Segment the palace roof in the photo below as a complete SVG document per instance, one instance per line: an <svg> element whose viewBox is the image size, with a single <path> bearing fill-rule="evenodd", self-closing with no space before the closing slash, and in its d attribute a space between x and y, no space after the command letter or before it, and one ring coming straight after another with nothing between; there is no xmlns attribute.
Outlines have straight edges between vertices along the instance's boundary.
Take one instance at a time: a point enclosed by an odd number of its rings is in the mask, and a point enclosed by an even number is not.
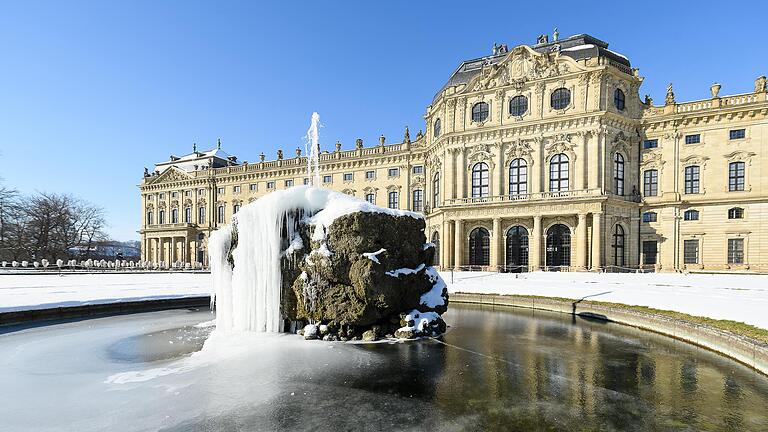
<svg viewBox="0 0 768 432"><path fill-rule="evenodd" d="M578 34L567 38L549 42L537 43L529 47L540 54L550 52L559 48L560 54L570 57L577 61L589 58L605 57L630 69L631 65L628 59L624 56L608 49L608 43L586 34ZM464 61L461 64L451 76L448 81L436 94L433 100L433 104L446 88L469 83L475 76L481 72L483 67L499 63L506 58L508 51L504 45L491 55Z"/></svg>

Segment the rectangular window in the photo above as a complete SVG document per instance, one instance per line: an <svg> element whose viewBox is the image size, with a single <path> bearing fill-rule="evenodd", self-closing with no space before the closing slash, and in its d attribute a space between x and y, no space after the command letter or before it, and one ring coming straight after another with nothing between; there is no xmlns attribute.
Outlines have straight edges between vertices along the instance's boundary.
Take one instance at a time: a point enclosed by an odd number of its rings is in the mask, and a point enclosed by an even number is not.
<svg viewBox="0 0 768 432"><path fill-rule="evenodd" d="M162 200L166 199L165 198L165 194L164 193L160 193L159 195L159 199Z"/></svg>
<svg viewBox="0 0 768 432"><path fill-rule="evenodd" d="M657 241L642 241L642 249L644 257L643 260L643 264L648 265L655 265L657 262Z"/></svg>
<svg viewBox="0 0 768 432"><path fill-rule="evenodd" d="M192 193L191 191L185 191L185 193L184 193L186 197L190 197Z"/></svg>
<svg viewBox="0 0 768 432"><path fill-rule="evenodd" d="M733 162L729 164L729 191L744 191L745 179L745 162Z"/></svg>
<svg viewBox="0 0 768 432"><path fill-rule="evenodd" d="M737 129L733 130L729 130L729 136L730 140L742 139L745 138L745 129Z"/></svg>
<svg viewBox="0 0 768 432"><path fill-rule="evenodd" d="M700 170L699 166L689 166L685 168L685 174L684 176L685 186L684 190L685 194L699 194L700 178Z"/></svg>
<svg viewBox="0 0 768 432"><path fill-rule="evenodd" d="M728 250L727 255L728 264L744 264L744 239L740 238L736 238L734 239L728 239Z"/></svg>
<svg viewBox="0 0 768 432"><path fill-rule="evenodd" d="M653 212L644 212L642 216L642 221L646 223L655 222L657 221L657 213Z"/></svg>
<svg viewBox="0 0 768 432"><path fill-rule="evenodd" d="M658 170L646 170L643 174L643 192L646 197L654 196L658 195Z"/></svg>
<svg viewBox="0 0 768 432"><path fill-rule="evenodd" d="M268 181L267 184L267 189L275 189L275 182L273 181Z"/></svg>
<svg viewBox="0 0 768 432"><path fill-rule="evenodd" d="M323 183L331 183L332 181L332 175L324 175L323 178Z"/></svg>
<svg viewBox="0 0 768 432"><path fill-rule="evenodd" d="M224 223L225 217L225 206L222 205L218 207L217 220L218 223Z"/></svg>
<svg viewBox="0 0 768 432"><path fill-rule="evenodd" d="M178 193L176 192L172 192L171 196L173 197L171 198L176 198L178 197Z"/></svg>
<svg viewBox="0 0 768 432"><path fill-rule="evenodd" d="M217 189L217 193L220 195L224 194L225 189L222 187L218 187Z"/></svg>
<svg viewBox="0 0 768 432"><path fill-rule="evenodd" d="M375 204L375 195L371 193L369 193L365 195L365 200L370 203L373 204Z"/></svg>
<svg viewBox="0 0 768 432"><path fill-rule="evenodd" d="M399 207L399 195L397 191L391 191L388 196L389 200L388 203L388 207L391 209L398 209Z"/></svg>
<svg viewBox="0 0 768 432"><path fill-rule="evenodd" d="M249 185L249 190L250 192L254 192L257 191L257 184L254 183Z"/></svg>
<svg viewBox="0 0 768 432"><path fill-rule="evenodd" d="M309 178L305 178L304 177L303 182L304 185L308 185L309 183Z"/></svg>
<svg viewBox="0 0 768 432"><path fill-rule="evenodd" d="M388 171L388 176L391 177L395 177L399 176L399 168L389 168Z"/></svg>
<svg viewBox="0 0 768 432"><path fill-rule="evenodd" d="M413 207L412 205L413 211L419 212L423 211L423 191L420 189L418 189L413 191Z"/></svg>
<svg viewBox="0 0 768 432"><path fill-rule="evenodd" d="M366 171L365 176L366 179L368 180L372 180L376 178L375 171Z"/></svg>
<svg viewBox="0 0 768 432"><path fill-rule="evenodd" d="M656 148L658 147L658 139L648 139L643 141L643 149L647 149Z"/></svg>
<svg viewBox="0 0 768 432"><path fill-rule="evenodd" d="M233 193L237 193L236 194L241 192L241 186L237 185L238 186L233 186Z"/></svg>
<svg viewBox="0 0 768 432"><path fill-rule="evenodd" d="M422 174L424 170L423 167L424 166L418 165L417 166L413 166L412 171L413 174Z"/></svg>
<svg viewBox="0 0 768 432"><path fill-rule="evenodd" d="M205 189L198 189L198 195L204 195L205 193Z"/></svg>
<svg viewBox="0 0 768 432"><path fill-rule="evenodd" d="M353 173L344 173L343 176L343 181L345 182L349 182L353 181Z"/></svg>
<svg viewBox="0 0 768 432"><path fill-rule="evenodd" d="M198 224L205 224L205 207L199 207L198 212Z"/></svg>
<svg viewBox="0 0 768 432"><path fill-rule="evenodd" d="M700 135L701 134L694 134L690 135L686 135L685 138L685 144L697 144L701 142Z"/></svg>
<svg viewBox="0 0 768 432"><path fill-rule="evenodd" d="M289 180L285 180L285 187L288 188L293 187L294 184L294 180L290 179Z"/></svg>
<svg viewBox="0 0 768 432"><path fill-rule="evenodd" d="M192 210L190 207L186 207L184 210L184 223L191 223Z"/></svg>
<svg viewBox="0 0 768 432"><path fill-rule="evenodd" d="M684 264L698 264L699 260L699 240L695 239L690 240L684 240Z"/></svg>

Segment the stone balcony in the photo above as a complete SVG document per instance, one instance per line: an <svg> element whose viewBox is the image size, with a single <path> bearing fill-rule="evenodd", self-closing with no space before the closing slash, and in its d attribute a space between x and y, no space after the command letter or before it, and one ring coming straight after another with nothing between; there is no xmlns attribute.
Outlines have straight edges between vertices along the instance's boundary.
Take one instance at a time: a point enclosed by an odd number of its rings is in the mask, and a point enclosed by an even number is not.
<svg viewBox="0 0 768 432"><path fill-rule="evenodd" d="M145 225L142 230L142 232L154 232L170 230L183 230L188 229L197 228L198 225L194 223L168 223L164 224L159 224Z"/></svg>

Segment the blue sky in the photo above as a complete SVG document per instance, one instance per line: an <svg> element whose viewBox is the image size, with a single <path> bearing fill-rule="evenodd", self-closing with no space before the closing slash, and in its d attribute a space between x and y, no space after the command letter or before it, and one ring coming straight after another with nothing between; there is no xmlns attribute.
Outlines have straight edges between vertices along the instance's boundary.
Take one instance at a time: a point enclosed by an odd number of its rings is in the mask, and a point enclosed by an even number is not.
<svg viewBox="0 0 768 432"><path fill-rule="evenodd" d="M768 73L764 27L767 8L764 1L718 3L717 7L697 2L630 3L536 2L276 2L120 1L66 2L11 1L0 4L0 175L5 185L24 191L71 192L107 209L111 235L120 240L136 239L140 216L138 189L143 167L190 151L193 142L207 149L221 136L225 151L254 162L262 150L272 158L279 147L290 153L301 144L313 110L322 114L322 146L330 150L337 139L348 149L359 136L372 146L382 132L392 142L400 139L406 124L414 133L422 127L425 108L461 60L489 54L493 43L532 44L539 33L550 33L556 25L562 37L585 32L609 42L610 48L629 57L646 79L640 94L649 93L661 103L667 82L673 81L678 101L706 98L714 80L723 84L721 95L751 91L755 77Z"/></svg>

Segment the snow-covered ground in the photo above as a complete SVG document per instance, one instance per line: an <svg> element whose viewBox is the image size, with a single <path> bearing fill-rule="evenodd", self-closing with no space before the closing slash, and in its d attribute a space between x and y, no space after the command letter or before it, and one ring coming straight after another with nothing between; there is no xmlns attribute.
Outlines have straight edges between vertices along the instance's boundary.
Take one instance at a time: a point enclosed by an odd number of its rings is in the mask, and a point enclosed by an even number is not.
<svg viewBox="0 0 768 432"><path fill-rule="evenodd" d="M757 275L614 274L537 272L517 275L475 272L455 272L451 283L451 272L440 272L450 292L462 292L535 295L594 300L646 306L720 319L728 319L768 328L768 276ZM116 274L101 274L43 275L16 275L0 274L0 312L102 303L209 295L211 291L211 276L207 274L178 273Z"/></svg>
<svg viewBox="0 0 768 432"><path fill-rule="evenodd" d="M180 273L129 273L78 274L56 274L24 275L0 274L0 313L12 311L133 301L187 297L203 296L211 294L211 285L210 274Z"/></svg>
<svg viewBox="0 0 768 432"><path fill-rule="evenodd" d="M461 292L534 295L619 303L645 306L719 319L726 319L743 322L768 329L768 275L680 274L602 274L582 272L565 273L545 272L535 272L523 274L509 274L474 272L455 272L451 283L451 272L441 272L450 292Z"/></svg>

